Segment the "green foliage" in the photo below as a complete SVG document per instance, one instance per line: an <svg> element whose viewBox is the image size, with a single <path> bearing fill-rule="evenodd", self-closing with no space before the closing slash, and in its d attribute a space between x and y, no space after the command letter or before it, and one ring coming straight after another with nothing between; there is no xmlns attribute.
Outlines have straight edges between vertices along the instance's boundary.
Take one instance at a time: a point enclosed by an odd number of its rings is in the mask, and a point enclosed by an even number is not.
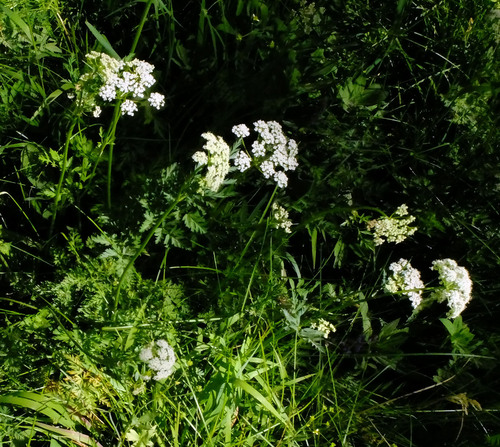
<svg viewBox="0 0 500 447"><path fill-rule="evenodd" d="M403 0L396 2L327 1L201 0L196 2L148 1L5 0L0 7L0 138L1 165L0 295L0 443L8 445L228 446L277 445L298 446L451 445L497 445L498 407L498 266L500 258L500 232L497 225L498 167L499 21L498 2ZM299 168L289 175L288 188L274 188L258 169L239 172L233 165L218 192L199 190L207 168L197 168L191 157L202 145L200 134L209 130L232 143L231 126L263 119L280 121L287 134L299 141ZM388 265L403 258L420 268L429 295L437 289L427 268L433 260L452 258L471 271L473 300L461 316L449 321L442 306L425 306L413 312L407 299L385 290ZM107 73L97 60L85 57L92 51L104 52L118 60L142 59L154 64L155 89L165 95L165 107L158 111L148 103L133 116L122 116L119 99L99 116L92 115ZM404 202L419 229L404 241L376 243L370 224L387 216ZM172 347L177 359L169 376L154 381L143 350L160 339ZM290 213L290 233L279 227L272 210L278 203ZM252 152L250 139L232 144L231 160L242 147Z"/></svg>

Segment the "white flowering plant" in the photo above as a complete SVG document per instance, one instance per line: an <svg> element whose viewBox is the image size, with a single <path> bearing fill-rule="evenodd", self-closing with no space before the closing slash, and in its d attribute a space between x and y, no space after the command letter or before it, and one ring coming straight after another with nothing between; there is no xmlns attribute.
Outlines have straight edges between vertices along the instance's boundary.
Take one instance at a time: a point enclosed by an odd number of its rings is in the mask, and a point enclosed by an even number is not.
<svg viewBox="0 0 500 447"><path fill-rule="evenodd" d="M466 268L459 266L455 260L449 259L433 260L431 269L437 271L439 275L440 286L431 288L431 293L425 298L425 302L428 306L434 301L441 303L446 302L449 308L447 316L452 319L459 317L466 307L469 302L472 298L472 282ZM423 294L426 289L421 277L420 271L414 268L407 259L401 259L397 262L391 263L388 269L392 271L392 274L386 281L384 286L386 291L393 293L400 293L408 297L414 310L414 315L420 310L424 301Z"/></svg>
<svg viewBox="0 0 500 447"><path fill-rule="evenodd" d="M447 316L453 319L458 317L464 310L472 297L472 282L470 278L469 273L465 267L459 266L455 260L449 258L432 261L432 269L438 272L441 286L433 292L432 297L439 302L446 302L450 309Z"/></svg>
<svg viewBox="0 0 500 447"><path fill-rule="evenodd" d="M244 172L249 169L252 165L256 167L266 179L272 179L279 188L285 188L288 183L288 178L286 172L295 170L298 165L297 157L298 153L298 146L295 140L287 138L280 124L275 121L267 121L259 120L254 123L254 129L257 134L257 138L248 146L252 149L248 150L244 138L250 137L250 130L246 125L242 124L233 127L233 133L241 140L243 148L237 152L234 158L234 165L240 172Z"/></svg>
<svg viewBox="0 0 500 447"><path fill-rule="evenodd" d="M422 302L422 296L425 286L421 278L420 272L412 266L408 260L404 259L401 259L397 262L390 264L389 269L393 272L385 284L385 289L391 293L401 293L409 298L412 306L416 311Z"/></svg>
<svg viewBox="0 0 500 447"><path fill-rule="evenodd" d="M104 53L93 51L86 55L86 65L89 70L81 76L75 87L78 107L85 111L91 110L95 118L100 116L102 106L109 104L118 104L122 115L133 116L138 110L138 103L148 104L152 107L160 110L165 104L165 96L157 92L147 93L156 82L153 76L154 66L146 61L135 59L129 61L116 59Z"/></svg>
<svg viewBox="0 0 500 447"><path fill-rule="evenodd" d="M480 2L397 3L319 0L203 2L195 9L182 2L77 2L30 0L4 0L0 7L0 125L2 164L0 255L2 294L0 340L0 438L5 445L116 446L356 445L411 445L431 439L439 444L493 445L496 418L497 398L495 273L499 238L494 223L497 188L494 112L497 44L487 49L487 34L478 32L488 11ZM387 38L387 17L398 23L398 44ZM425 41L429 51L420 51L409 23L418 25L418 40ZM109 40L96 29L110 29Z"/></svg>
<svg viewBox="0 0 500 447"><path fill-rule="evenodd" d="M376 219L371 220L367 223L367 227L373 234L373 238L375 245L380 245L386 242L392 242L398 244L402 242L417 231L417 228L409 225L414 222L416 218L408 213L408 208L405 203L397 208L395 212L390 216L386 216Z"/></svg>

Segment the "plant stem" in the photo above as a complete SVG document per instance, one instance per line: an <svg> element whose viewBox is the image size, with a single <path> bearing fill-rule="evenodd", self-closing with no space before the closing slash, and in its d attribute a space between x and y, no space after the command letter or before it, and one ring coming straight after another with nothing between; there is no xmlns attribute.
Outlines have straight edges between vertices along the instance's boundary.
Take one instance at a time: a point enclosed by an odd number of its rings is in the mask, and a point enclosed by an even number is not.
<svg viewBox="0 0 500 447"><path fill-rule="evenodd" d="M57 212L57 207L59 203L61 196L61 191L64 178L67 167L67 162L69 147L70 140L73 135L73 131L78 121L74 120L68 132L67 132L65 144L64 146L63 161L61 173L57 187L55 196L54 200L52 218L50 226L50 235L52 235L54 229Z"/></svg>
<svg viewBox="0 0 500 447"><path fill-rule="evenodd" d="M112 168L113 150L114 144L110 144L108 160L107 184L107 206L108 210L111 209L111 180Z"/></svg>
<svg viewBox="0 0 500 447"><path fill-rule="evenodd" d="M120 110L121 102L117 102L114 109L113 120L106 136L102 150L103 151L108 144L110 146L109 153L108 161L107 184L107 206L109 210L111 207L111 177L112 171L113 151L117 124L119 120L120 114Z"/></svg>
<svg viewBox="0 0 500 447"><path fill-rule="evenodd" d="M235 269L238 267L241 261L248 250L255 237L257 233L257 230L254 230L243 250L234 268ZM262 214L260 219L257 225L257 227L261 224L269 209L276 194L278 187L279 186L276 186L271 196L265 209Z"/></svg>
<svg viewBox="0 0 500 447"><path fill-rule="evenodd" d="M152 0L148 0L142 15L140 24L139 25L133 42L132 46L130 50L130 54L134 53L138 44L144 25L147 20L147 15L148 17L149 10L152 4Z"/></svg>
<svg viewBox="0 0 500 447"><path fill-rule="evenodd" d="M144 250L156 231L164 221L170 214L179 203L183 201L186 196L180 192L175 200L166 210L154 226L149 232L139 248L131 259L126 266L119 280L114 296L114 300L112 312L113 312L113 320L115 320L117 315L117 310L119 298L120 291L126 276L128 272L136 260Z"/></svg>

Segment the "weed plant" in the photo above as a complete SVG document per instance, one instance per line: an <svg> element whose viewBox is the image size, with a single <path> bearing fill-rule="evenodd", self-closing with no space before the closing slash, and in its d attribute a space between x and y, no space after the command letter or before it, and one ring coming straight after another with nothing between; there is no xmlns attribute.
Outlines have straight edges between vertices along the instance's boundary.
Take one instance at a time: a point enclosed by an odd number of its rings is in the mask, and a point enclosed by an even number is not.
<svg viewBox="0 0 500 447"><path fill-rule="evenodd" d="M500 4L494 1L408 0L389 2L279 0L152 0L125 2L114 0L4 0L0 6L1 301L0 444L15 446L383 446L500 446L498 269L500 264L499 193L499 78Z"/></svg>

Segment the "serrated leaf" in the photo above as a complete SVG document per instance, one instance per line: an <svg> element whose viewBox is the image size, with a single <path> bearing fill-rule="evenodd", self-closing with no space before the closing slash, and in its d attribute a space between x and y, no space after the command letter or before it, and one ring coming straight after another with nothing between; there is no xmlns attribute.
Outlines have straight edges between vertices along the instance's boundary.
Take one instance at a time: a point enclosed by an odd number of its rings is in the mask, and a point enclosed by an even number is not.
<svg viewBox="0 0 500 447"><path fill-rule="evenodd" d="M202 216L197 213L189 213L184 215L182 219L186 226L192 231L198 233L202 233L200 234L206 233L205 222Z"/></svg>

